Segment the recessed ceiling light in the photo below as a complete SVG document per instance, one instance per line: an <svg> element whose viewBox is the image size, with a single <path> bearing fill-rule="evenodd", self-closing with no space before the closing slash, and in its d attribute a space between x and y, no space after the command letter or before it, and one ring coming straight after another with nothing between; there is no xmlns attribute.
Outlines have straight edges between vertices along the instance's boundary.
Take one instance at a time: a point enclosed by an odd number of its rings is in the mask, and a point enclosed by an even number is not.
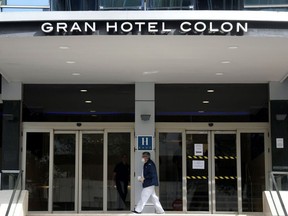
<svg viewBox="0 0 288 216"><path fill-rule="evenodd" d="M156 74L160 72L156 70L154 71L149 71L143 72L143 76L144 75Z"/></svg>
<svg viewBox="0 0 288 216"><path fill-rule="evenodd" d="M81 89L80 92L87 92L87 89Z"/></svg>
<svg viewBox="0 0 288 216"><path fill-rule="evenodd" d="M208 89L207 92L210 93L214 93L214 89Z"/></svg>
<svg viewBox="0 0 288 216"><path fill-rule="evenodd" d="M230 64L231 62L227 60L223 61L221 61L221 64Z"/></svg>
<svg viewBox="0 0 288 216"><path fill-rule="evenodd" d="M238 46L230 46L227 48L232 49L238 49Z"/></svg>
<svg viewBox="0 0 288 216"><path fill-rule="evenodd" d="M203 104L209 104L209 101L205 100L207 101L202 101Z"/></svg>
<svg viewBox="0 0 288 216"><path fill-rule="evenodd" d="M97 111L94 110L89 111L93 113Z"/></svg>
<svg viewBox="0 0 288 216"><path fill-rule="evenodd" d="M59 49L64 49L62 50L69 49L69 47L67 46L59 46Z"/></svg>
<svg viewBox="0 0 288 216"><path fill-rule="evenodd" d="M197 112L199 113L204 113L206 111L201 110L199 111Z"/></svg>
<svg viewBox="0 0 288 216"><path fill-rule="evenodd" d="M75 64L77 62L73 61L66 61L67 64Z"/></svg>
<svg viewBox="0 0 288 216"><path fill-rule="evenodd" d="M217 76L220 76L225 75L221 72L216 73Z"/></svg>
<svg viewBox="0 0 288 216"><path fill-rule="evenodd" d="M80 76L80 73L72 73L73 76Z"/></svg>
<svg viewBox="0 0 288 216"><path fill-rule="evenodd" d="M92 103L92 101L90 100L86 100L85 103Z"/></svg>

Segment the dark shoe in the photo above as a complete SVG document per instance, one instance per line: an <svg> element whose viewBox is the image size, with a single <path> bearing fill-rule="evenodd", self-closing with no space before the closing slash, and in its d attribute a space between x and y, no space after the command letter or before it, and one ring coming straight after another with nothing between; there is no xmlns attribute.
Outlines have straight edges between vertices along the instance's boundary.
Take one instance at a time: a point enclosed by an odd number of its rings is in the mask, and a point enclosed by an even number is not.
<svg viewBox="0 0 288 216"><path fill-rule="evenodd" d="M141 212L137 212L136 210L131 211L136 214L141 214Z"/></svg>

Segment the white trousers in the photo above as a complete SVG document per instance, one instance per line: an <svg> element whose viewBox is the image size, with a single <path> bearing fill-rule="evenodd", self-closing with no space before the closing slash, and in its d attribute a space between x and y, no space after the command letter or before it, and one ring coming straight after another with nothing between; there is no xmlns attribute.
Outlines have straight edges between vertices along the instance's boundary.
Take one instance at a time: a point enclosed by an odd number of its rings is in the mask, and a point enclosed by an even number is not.
<svg viewBox="0 0 288 216"><path fill-rule="evenodd" d="M141 193L141 197L135 209L135 211L139 212L143 212L142 211L149 198L151 197L151 201L152 201L156 210L156 213L164 213L164 211L161 204L160 205L159 199L156 194L155 191L155 186L150 186L143 189Z"/></svg>

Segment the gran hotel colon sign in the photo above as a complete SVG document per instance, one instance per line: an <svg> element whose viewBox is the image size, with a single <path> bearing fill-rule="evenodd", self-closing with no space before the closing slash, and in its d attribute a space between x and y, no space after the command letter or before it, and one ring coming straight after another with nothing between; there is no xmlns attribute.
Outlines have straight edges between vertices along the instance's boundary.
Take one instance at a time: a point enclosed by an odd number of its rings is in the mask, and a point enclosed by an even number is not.
<svg viewBox="0 0 288 216"><path fill-rule="evenodd" d="M240 36L248 32L248 22L228 21L203 21L198 21L66 21L52 22L48 21L41 24L41 32L45 35L93 35L202 35L236 35Z"/></svg>

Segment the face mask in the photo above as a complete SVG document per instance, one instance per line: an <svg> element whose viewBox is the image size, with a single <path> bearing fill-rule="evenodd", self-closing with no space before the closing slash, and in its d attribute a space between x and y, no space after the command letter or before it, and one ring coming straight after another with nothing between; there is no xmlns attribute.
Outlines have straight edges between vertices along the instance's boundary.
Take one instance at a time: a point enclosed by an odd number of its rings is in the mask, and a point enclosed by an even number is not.
<svg viewBox="0 0 288 216"><path fill-rule="evenodd" d="M144 163L145 163L145 159L143 158L140 160Z"/></svg>

